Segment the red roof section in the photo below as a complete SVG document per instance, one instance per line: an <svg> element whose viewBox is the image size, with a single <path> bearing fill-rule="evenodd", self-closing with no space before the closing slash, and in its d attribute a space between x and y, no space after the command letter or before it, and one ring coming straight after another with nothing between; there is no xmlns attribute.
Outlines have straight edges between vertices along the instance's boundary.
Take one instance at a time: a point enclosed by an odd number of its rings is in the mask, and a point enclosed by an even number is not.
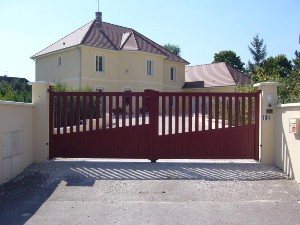
<svg viewBox="0 0 300 225"><path fill-rule="evenodd" d="M50 53L79 45L83 45L110 50L119 51L139 51L164 56L168 60L174 61L186 64L190 63L180 57L175 55L163 47L146 37L139 33L133 29L112 24L103 22L101 29L98 28L95 20L94 20L80 28L58 41L31 57L36 58Z"/></svg>
<svg viewBox="0 0 300 225"><path fill-rule="evenodd" d="M219 63L215 63L211 64L194 66L190 66L186 67L185 79L186 83L183 88L197 88L218 87L231 86L240 85L244 86L250 84L251 84L251 79L243 73L233 68L229 65L223 62ZM201 81L205 82L199 86L195 87L196 82Z"/></svg>

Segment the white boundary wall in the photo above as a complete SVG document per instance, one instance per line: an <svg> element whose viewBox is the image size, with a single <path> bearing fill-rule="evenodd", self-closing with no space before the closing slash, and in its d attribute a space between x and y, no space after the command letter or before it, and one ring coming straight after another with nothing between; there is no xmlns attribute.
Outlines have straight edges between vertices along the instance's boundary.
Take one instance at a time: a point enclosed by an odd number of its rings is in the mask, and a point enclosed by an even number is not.
<svg viewBox="0 0 300 225"><path fill-rule="evenodd" d="M34 162L34 134L33 119L34 105L32 104L9 102L0 101L0 184L6 182L10 179L19 174L21 171Z"/></svg>
<svg viewBox="0 0 300 225"><path fill-rule="evenodd" d="M276 114L276 121L274 141L275 143L275 165L281 169L290 177L300 183L300 134L290 133L289 124L289 118L296 118L300 119L300 103L295 103L293 104L287 104L279 105L275 106Z"/></svg>

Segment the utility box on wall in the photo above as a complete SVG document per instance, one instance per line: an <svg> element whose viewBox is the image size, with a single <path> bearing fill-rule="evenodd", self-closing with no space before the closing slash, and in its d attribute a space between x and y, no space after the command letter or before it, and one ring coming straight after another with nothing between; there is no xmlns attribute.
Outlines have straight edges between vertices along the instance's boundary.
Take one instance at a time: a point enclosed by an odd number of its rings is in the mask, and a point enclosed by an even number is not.
<svg viewBox="0 0 300 225"><path fill-rule="evenodd" d="M292 133L296 134L300 134L300 118L290 118L289 123L289 132Z"/></svg>

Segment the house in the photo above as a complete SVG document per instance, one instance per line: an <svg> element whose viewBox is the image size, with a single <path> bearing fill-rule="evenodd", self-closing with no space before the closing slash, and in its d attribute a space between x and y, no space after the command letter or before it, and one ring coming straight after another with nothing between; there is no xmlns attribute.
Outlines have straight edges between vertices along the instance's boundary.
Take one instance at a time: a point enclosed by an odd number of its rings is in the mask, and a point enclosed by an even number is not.
<svg viewBox="0 0 300 225"><path fill-rule="evenodd" d="M185 83L183 87L183 91L212 92L234 92L237 85L245 86L251 84L251 80L248 76L241 72L235 69L228 64L223 62L217 63L202 65L192 66L186 66L185 79Z"/></svg>
<svg viewBox="0 0 300 225"><path fill-rule="evenodd" d="M90 22L46 48L31 57L36 62L36 81L60 81L65 82L76 88L89 86L99 91L143 91L147 90L180 92L185 80L185 66L189 63L133 29L108 23L102 21L102 12L96 12L96 19Z"/></svg>

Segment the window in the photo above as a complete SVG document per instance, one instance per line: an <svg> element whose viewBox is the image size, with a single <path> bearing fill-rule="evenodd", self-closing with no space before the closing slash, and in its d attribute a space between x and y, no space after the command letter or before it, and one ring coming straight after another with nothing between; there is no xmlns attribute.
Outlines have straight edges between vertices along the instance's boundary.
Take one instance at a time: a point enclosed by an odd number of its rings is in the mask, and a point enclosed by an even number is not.
<svg viewBox="0 0 300 225"><path fill-rule="evenodd" d="M148 59L150 60L147 60L147 75L153 76L154 74L154 61L152 59Z"/></svg>
<svg viewBox="0 0 300 225"><path fill-rule="evenodd" d="M57 65L60 66L62 65L62 57L60 55L58 58Z"/></svg>
<svg viewBox="0 0 300 225"><path fill-rule="evenodd" d="M170 80L172 81L176 81L176 67L172 66L170 68Z"/></svg>
<svg viewBox="0 0 300 225"><path fill-rule="evenodd" d="M97 55L96 58L96 71L99 72L104 72L104 63L105 59L104 61L104 56Z"/></svg>

